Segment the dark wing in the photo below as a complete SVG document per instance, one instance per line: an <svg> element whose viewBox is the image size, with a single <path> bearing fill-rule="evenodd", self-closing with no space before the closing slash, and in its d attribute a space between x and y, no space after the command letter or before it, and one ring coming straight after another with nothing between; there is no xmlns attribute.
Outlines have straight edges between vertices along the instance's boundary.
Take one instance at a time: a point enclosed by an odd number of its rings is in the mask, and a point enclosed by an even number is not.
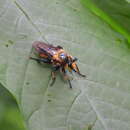
<svg viewBox="0 0 130 130"><path fill-rule="evenodd" d="M37 52L41 53L45 53L44 54L51 58L54 54L56 54L59 49L63 49L62 48L61 46L56 46L58 47L52 46L54 45L44 43L44 42L37 41L33 43L33 47L35 48Z"/></svg>

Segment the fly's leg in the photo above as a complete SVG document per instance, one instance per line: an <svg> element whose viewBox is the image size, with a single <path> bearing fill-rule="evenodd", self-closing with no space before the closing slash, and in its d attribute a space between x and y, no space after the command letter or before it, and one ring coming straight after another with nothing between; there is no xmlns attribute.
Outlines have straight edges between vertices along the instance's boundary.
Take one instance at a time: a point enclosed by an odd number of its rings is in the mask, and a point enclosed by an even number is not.
<svg viewBox="0 0 130 130"><path fill-rule="evenodd" d="M28 57L32 60L38 61L36 62L39 63L41 62L41 59L38 58Z"/></svg>
<svg viewBox="0 0 130 130"><path fill-rule="evenodd" d="M41 58L36 58L30 57L31 60L34 60L38 62L39 63L43 62L44 63L49 63L50 64L51 63L50 60Z"/></svg>
<svg viewBox="0 0 130 130"><path fill-rule="evenodd" d="M78 60L75 56L74 60L73 58L72 61L69 62L68 65L71 69L79 75L83 77L86 77L86 75L81 74L79 69L76 63L73 63Z"/></svg>
<svg viewBox="0 0 130 130"><path fill-rule="evenodd" d="M71 89L72 89L72 85L70 80L68 78L68 82Z"/></svg>
<svg viewBox="0 0 130 130"><path fill-rule="evenodd" d="M61 66L54 66L53 65L51 74L52 80L52 81L50 85L51 86L55 83L56 77L56 71L58 71L60 67Z"/></svg>
<svg viewBox="0 0 130 130"><path fill-rule="evenodd" d="M69 84L69 86L72 90L72 85L70 80L67 74L66 75L66 71L63 67L62 70L62 71L64 75L64 80L67 80Z"/></svg>
<svg viewBox="0 0 130 130"><path fill-rule="evenodd" d="M76 64L76 69L72 68L72 70L78 74L83 77L86 77L86 75L81 74L79 69L77 65Z"/></svg>
<svg viewBox="0 0 130 130"><path fill-rule="evenodd" d="M56 72L52 71L51 73L52 81L50 85L51 86L53 86L54 82L55 84L56 76Z"/></svg>

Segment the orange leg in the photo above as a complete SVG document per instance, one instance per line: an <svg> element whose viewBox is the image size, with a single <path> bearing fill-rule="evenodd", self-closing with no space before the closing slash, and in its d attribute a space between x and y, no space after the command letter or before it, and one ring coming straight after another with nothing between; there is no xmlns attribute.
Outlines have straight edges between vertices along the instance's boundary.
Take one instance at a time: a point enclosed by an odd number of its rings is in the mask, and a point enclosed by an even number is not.
<svg viewBox="0 0 130 130"><path fill-rule="evenodd" d="M79 69L77 65L78 64L73 63L71 69L72 67L72 70L78 74L83 77L86 77L86 75L81 74Z"/></svg>

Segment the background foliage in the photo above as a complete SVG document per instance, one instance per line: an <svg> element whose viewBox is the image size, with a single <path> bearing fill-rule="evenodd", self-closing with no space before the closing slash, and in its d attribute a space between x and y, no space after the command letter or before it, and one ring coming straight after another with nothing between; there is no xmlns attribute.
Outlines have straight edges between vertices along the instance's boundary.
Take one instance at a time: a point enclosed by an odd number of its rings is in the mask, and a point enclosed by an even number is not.
<svg viewBox="0 0 130 130"><path fill-rule="evenodd" d="M1 85L0 86L0 130L25 130L25 129L22 117L18 109L18 107L15 100L9 92Z"/></svg>

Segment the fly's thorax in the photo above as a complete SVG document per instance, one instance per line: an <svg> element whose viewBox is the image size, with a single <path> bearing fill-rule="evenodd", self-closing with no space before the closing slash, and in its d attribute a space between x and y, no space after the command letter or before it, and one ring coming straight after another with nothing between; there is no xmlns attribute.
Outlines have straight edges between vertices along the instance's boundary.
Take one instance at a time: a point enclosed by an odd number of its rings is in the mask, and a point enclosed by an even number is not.
<svg viewBox="0 0 130 130"><path fill-rule="evenodd" d="M53 60L58 61L56 62L64 63L66 61L67 57L67 53L62 49L58 50L60 51L56 51L58 52L53 55Z"/></svg>

